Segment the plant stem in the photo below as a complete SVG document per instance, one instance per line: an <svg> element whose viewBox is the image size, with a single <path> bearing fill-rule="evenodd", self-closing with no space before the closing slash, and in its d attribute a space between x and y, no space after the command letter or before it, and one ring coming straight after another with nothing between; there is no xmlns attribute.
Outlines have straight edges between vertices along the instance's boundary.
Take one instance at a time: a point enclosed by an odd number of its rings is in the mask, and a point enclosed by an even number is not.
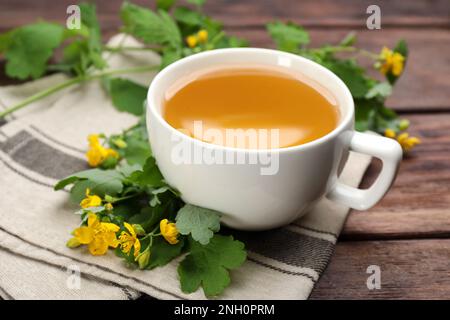
<svg viewBox="0 0 450 320"><path fill-rule="evenodd" d="M76 84L82 83L107 76L123 74L132 73L137 73L150 71L157 70L160 66L142 66L138 67L119 69L105 71L85 76L79 76L53 86L37 93L29 97L15 105L1 112L0 113L0 118L1 118L26 106L31 103L51 95L61 90Z"/></svg>
<svg viewBox="0 0 450 320"><path fill-rule="evenodd" d="M378 55L367 50L354 47L352 47L332 46L334 47L329 47L326 49L334 53L343 52L354 52L368 57L372 59L376 60L380 57ZM310 49L307 51L315 52L319 52L323 51L323 48L313 48L315 49Z"/></svg>
<svg viewBox="0 0 450 320"><path fill-rule="evenodd" d="M137 196L141 194L142 193L135 193L130 195L117 198L114 198L114 201L111 203L116 203L120 201L126 200Z"/></svg>

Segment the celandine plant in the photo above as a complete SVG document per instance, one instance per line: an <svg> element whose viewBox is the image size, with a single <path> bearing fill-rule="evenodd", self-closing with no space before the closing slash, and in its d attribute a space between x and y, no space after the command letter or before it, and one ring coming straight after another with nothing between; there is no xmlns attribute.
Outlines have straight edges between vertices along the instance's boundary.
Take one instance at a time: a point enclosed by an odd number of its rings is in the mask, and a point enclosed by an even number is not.
<svg viewBox="0 0 450 320"><path fill-rule="evenodd" d="M81 4L81 29L69 30L60 25L43 21L17 28L0 35L0 52L6 60L6 75L19 79L36 79L50 72L63 72L71 77L67 80L34 95L0 113L2 117L65 88L100 79L113 104L119 111L132 113L138 117L137 124L117 134L108 137L101 134L88 136L89 148L86 154L89 165L96 168L76 173L58 182L55 191L70 185L71 200L80 204L81 227L75 228L67 244L70 248L85 246L92 255L102 255L112 248L131 268L152 269L166 264L178 256L185 255L178 267L181 290L187 293L194 292L201 286L208 297L220 294L231 283L229 271L242 265L246 258L244 244L230 236L220 235L220 213L184 203L178 192L166 183L151 155L143 114L143 103L148 89L119 75L161 69L179 59L199 52L221 48L247 46L247 41L224 34L221 23L204 14L201 7L206 0L187 0L189 6L175 6L175 0L156 0L156 11L126 2L122 5L120 15L123 24L121 31L142 41L143 47L129 47L122 45L112 47L104 46L94 4ZM277 49L304 56L328 68L340 77L350 89L356 105L356 129L362 131L371 130L398 140L406 153L421 141L402 132L408 128L410 122L398 118L395 112L385 106L385 99L391 95L394 85L403 72L408 56L406 41L399 41L392 50L385 47L377 54L355 47L356 37L351 33L336 45L326 45L319 48L308 48L310 40L308 32L294 23L272 22L266 27ZM161 55L161 65L144 65L132 68L109 70L104 52L123 52L133 50L150 50ZM374 80L355 58L361 55L373 60L373 65L384 77L384 81ZM57 62L51 59L56 49L62 47L62 57Z"/></svg>

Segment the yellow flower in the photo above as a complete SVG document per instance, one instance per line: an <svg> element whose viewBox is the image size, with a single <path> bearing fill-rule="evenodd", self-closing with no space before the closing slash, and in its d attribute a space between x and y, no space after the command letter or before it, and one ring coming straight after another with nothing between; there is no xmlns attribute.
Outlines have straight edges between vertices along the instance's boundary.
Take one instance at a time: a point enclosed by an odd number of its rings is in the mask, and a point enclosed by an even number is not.
<svg viewBox="0 0 450 320"><path fill-rule="evenodd" d="M387 130L386 128L384 135L389 138L395 138L396 136L396 134L394 130L388 128Z"/></svg>
<svg viewBox="0 0 450 320"><path fill-rule="evenodd" d="M107 203L105 204L105 208L108 212L109 211L113 210L113 205L111 203Z"/></svg>
<svg viewBox="0 0 450 320"><path fill-rule="evenodd" d="M405 132L397 136L397 140L402 147L402 149L406 152L408 152L417 145L421 143L420 139L416 137L410 137L408 133Z"/></svg>
<svg viewBox="0 0 450 320"><path fill-rule="evenodd" d="M394 52L386 47L384 47L380 54L380 59L382 63L380 67L380 72L385 75L389 73L397 77L400 76L403 71L405 57L398 52Z"/></svg>
<svg viewBox="0 0 450 320"><path fill-rule="evenodd" d="M90 148L86 154L87 159L88 163L91 167L96 167L100 165L103 161L103 154L101 149L99 148Z"/></svg>
<svg viewBox="0 0 450 320"><path fill-rule="evenodd" d="M139 254L141 246L140 242L133 227L129 224L125 222L124 225L126 229L127 229L129 233L122 231L121 235L119 236L119 240L121 248L124 253L128 254L133 246L134 248L134 254L135 258L137 258Z"/></svg>
<svg viewBox="0 0 450 320"><path fill-rule="evenodd" d="M89 149L86 153L87 160L90 166L96 167L103 163L107 158L111 157L115 158L119 158L119 154L114 149L108 148L103 147L99 139L99 135L93 134L88 136L89 145Z"/></svg>
<svg viewBox="0 0 450 320"><path fill-rule="evenodd" d="M204 29L200 30L197 34L197 37L199 41L199 42L203 43L207 42L208 38L208 32L205 30Z"/></svg>
<svg viewBox="0 0 450 320"><path fill-rule="evenodd" d="M186 38L186 42L190 48L194 48L197 45L198 41L197 37L195 35L191 35Z"/></svg>
<svg viewBox="0 0 450 320"><path fill-rule="evenodd" d="M91 207L96 207L101 205L102 201L102 200L99 196L95 195L90 195L90 190L88 187L86 190L86 198L83 199L80 203L81 208L85 209Z"/></svg>
<svg viewBox="0 0 450 320"><path fill-rule="evenodd" d="M179 232L176 227L175 223L169 223L167 219L164 219L160 221L160 229L161 233L167 242L173 245L174 244L178 243L179 241L177 238Z"/></svg>
<svg viewBox="0 0 450 320"><path fill-rule="evenodd" d="M420 139L416 137L410 137L408 133L405 132L400 134L397 136L394 130L390 129L386 129L385 132L385 136L389 138L395 139L398 141L402 148L405 153L409 152L409 151L417 145L421 143Z"/></svg>
<svg viewBox="0 0 450 320"><path fill-rule="evenodd" d="M70 247L74 247L83 244L88 246L89 252L93 255L102 255L106 253L109 247L116 248L118 244L116 233L121 229L117 225L110 223L100 222L96 214L89 213L87 226L83 226L78 228L73 231L74 238L70 239L67 244Z"/></svg>

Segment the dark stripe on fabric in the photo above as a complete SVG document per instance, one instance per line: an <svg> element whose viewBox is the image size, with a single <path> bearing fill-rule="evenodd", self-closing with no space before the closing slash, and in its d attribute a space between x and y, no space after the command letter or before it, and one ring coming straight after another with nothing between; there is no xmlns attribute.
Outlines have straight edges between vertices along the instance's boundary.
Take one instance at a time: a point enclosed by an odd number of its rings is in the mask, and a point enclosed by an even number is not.
<svg viewBox="0 0 450 320"><path fill-rule="evenodd" d="M30 125L30 128L38 133L42 136L51 141L63 147L80 153L84 154L85 152L86 151L67 144L56 139L45 133L41 130L33 125Z"/></svg>
<svg viewBox="0 0 450 320"><path fill-rule="evenodd" d="M273 230L258 232L242 232L232 231L236 238L243 241L246 245L247 249L258 254L284 263L292 266L310 268L321 274L325 269L334 249L334 244L329 241L305 235L283 228Z"/></svg>
<svg viewBox="0 0 450 320"><path fill-rule="evenodd" d="M266 263L260 261L254 258L247 258L248 260L253 262L257 264L271 269L282 273L292 275L299 276L303 276L309 278L315 285L316 281L311 275L301 272L295 272L287 270L282 269Z"/></svg>
<svg viewBox="0 0 450 320"><path fill-rule="evenodd" d="M43 186L48 187L53 189L54 186L40 181L31 177L16 169L12 166L6 161L1 158L0 157L0 161L8 168L15 173L30 181ZM68 192L64 189L61 190L66 192Z"/></svg>
<svg viewBox="0 0 450 320"><path fill-rule="evenodd" d="M16 134L4 142L0 143L0 149L6 153L16 162L28 169L50 178L57 179L61 179L75 172L88 169L86 162L78 158L74 157L54 148L35 138L29 133L25 131L21 131Z"/></svg>
<svg viewBox="0 0 450 320"><path fill-rule="evenodd" d="M15 300L14 297L13 297L2 287L0 287L0 290L5 297L6 298L5 301L6 299L11 300Z"/></svg>
<svg viewBox="0 0 450 320"><path fill-rule="evenodd" d="M73 257L57 252L54 250L40 245L27 240L18 235L7 230L0 226L0 230L14 237L31 245L48 251L54 254L65 257L74 261L93 267L99 268L99 269L122 277L126 279L135 281L141 284L148 286L157 291L166 294L170 295L175 298L180 299L186 299L171 292L164 290L146 282L134 277L127 276L123 274L117 272L112 269L93 263L89 263ZM40 260L21 255L24 256L23 257L36 260L37 261L42 261ZM62 267L61 266L54 264L51 265L56 266Z"/></svg>

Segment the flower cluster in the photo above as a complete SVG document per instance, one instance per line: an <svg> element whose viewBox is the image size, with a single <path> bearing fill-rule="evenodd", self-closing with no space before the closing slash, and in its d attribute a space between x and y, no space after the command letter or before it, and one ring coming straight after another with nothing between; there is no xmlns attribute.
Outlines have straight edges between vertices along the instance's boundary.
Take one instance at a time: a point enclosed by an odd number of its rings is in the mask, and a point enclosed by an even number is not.
<svg viewBox="0 0 450 320"><path fill-rule="evenodd" d="M119 157L119 154L113 149L109 148L105 148L100 142L99 135L93 134L88 136L89 145L89 149L86 153L87 160L90 166L95 167L99 166L106 163L108 161L112 161L115 163Z"/></svg>
<svg viewBox="0 0 450 320"><path fill-rule="evenodd" d="M391 129L386 129L385 132L385 136L389 138L395 139L398 141L402 148L405 153L408 153L413 148L417 145L421 143L421 141L419 138L410 136L409 133L405 132L398 134L393 130Z"/></svg>
<svg viewBox="0 0 450 320"><path fill-rule="evenodd" d="M190 35L186 37L186 42L189 47L192 48L196 47L199 44L203 44L207 42L208 38L208 33L207 31L202 29L195 34Z"/></svg>
<svg viewBox="0 0 450 320"><path fill-rule="evenodd" d="M123 229L116 223L101 221L100 216L103 211L109 212L113 210L112 204L108 201L102 206L105 201L99 196L91 193L91 189L86 189L85 193L86 197L80 202L80 208L88 215L85 224L80 227L75 229L72 233L73 237L67 243L67 247L74 248L87 244L89 252L93 255L102 255L106 254L109 248L118 248L126 255L132 254L141 269L143 269L149 264L152 243L154 237L162 236L170 245L174 245L179 242L178 238L179 234L175 224L168 221L168 219L162 219L157 227L152 232L148 233L139 225L132 225L127 222L123 222ZM141 250L141 242L146 239L150 239L149 243L144 250ZM159 227L160 232L156 233ZM109 218L104 219L109 221Z"/></svg>
<svg viewBox="0 0 450 320"><path fill-rule="evenodd" d="M405 58L402 54L393 51L386 47L383 47L379 57L379 62L378 67L380 71L384 76L390 74L398 78L402 73L404 68Z"/></svg>

